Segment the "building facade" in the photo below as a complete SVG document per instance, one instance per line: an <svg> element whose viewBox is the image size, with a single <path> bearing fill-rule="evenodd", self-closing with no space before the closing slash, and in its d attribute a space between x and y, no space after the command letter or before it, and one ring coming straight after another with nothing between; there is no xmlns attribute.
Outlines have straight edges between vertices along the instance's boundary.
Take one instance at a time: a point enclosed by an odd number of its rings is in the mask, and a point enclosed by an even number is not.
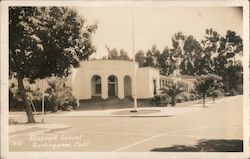
<svg viewBox="0 0 250 159"><path fill-rule="evenodd" d="M112 60L92 60L81 62L80 67L74 70L69 78L69 84L72 88L73 95L80 100L99 99L97 98L103 99L116 98L123 99L127 97L133 97L135 93L138 99L144 99L153 98L154 94L159 93L160 89L164 87L172 82L173 82L173 78L165 76L160 75L159 70L151 67L145 67L139 68L137 63L135 67L132 61ZM190 83L180 80L178 82L185 84L188 91ZM133 75L135 70L136 76Z"/></svg>

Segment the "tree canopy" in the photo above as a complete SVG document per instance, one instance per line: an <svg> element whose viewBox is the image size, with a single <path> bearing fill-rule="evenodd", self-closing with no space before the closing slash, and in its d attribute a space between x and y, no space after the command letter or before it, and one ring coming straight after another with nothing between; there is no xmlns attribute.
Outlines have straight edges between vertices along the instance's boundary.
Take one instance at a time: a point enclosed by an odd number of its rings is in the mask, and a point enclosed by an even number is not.
<svg viewBox="0 0 250 159"><path fill-rule="evenodd" d="M146 53L141 50L138 51L135 56L138 63L140 67L152 67L160 69L160 74L165 75L171 75L177 68L181 74L186 75L198 75L215 74L221 76L227 92L231 89L236 89L240 85L242 85L242 74L243 70L242 64L237 63L236 54L238 57L242 56L243 46L243 42L241 37L237 35L235 31L229 30L227 31L225 36L221 36L218 32L211 28L205 30L203 39L199 41L193 36L191 35L186 36L181 32L174 33L171 39L172 41L172 47L165 46L163 50L158 50L155 44L151 47L153 48L147 50Z"/></svg>
<svg viewBox="0 0 250 159"><path fill-rule="evenodd" d="M206 95L214 93L215 90L217 90L222 87L222 77L219 76L214 74L207 74L205 75L197 76L196 79L195 85L195 89L198 93L202 95L203 99L203 108L205 105L205 101Z"/></svg>
<svg viewBox="0 0 250 159"><path fill-rule="evenodd" d="M177 83L172 83L174 84L169 85L168 84L166 88L162 88L161 90L161 94L164 94L170 97L171 99L171 106L175 106L176 105L176 101L175 101L177 96L181 94L181 93L185 91L185 87L184 86Z"/></svg>
<svg viewBox="0 0 250 159"><path fill-rule="evenodd" d="M58 76L66 76L69 74L72 67L78 67L81 60L86 60L95 50L91 40L91 36L97 28L97 25L88 25L83 17L79 16L77 12L70 8L66 7L9 7L9 67L10 73L16 75L18 80L18 86L28 118L28 122L34 122L31 109L27 103L26 95L23 86L23 79L27 77L31 81L38 79L42 79L53 75Z"/></svg>
<svg viewBox="0 0 250 159"><path fill-rule="evenodd" d="M97 29L97 25L87 25L86 20L79 16L76 11L66 7L10 7L10 19L9 24L10 32L10 52L9 50L10 58L10 71L18 73L32 80L39 78L44 78L52 75L61 76L68 75L70 71L71 67L78 67L81 60L85 60L95 51L95 47L92 45L91 38L92 33Z"/></svg>
<svg viewBox="0 0 250 159"><path fill-rule="evenodd" d="M122 48L119 52L116 48L110 49L107 45L106 48L108 50L108 54L107 58L105 55L102 59L117 60L121 60L130 61L132 60L128 55L127 51L123 49Z"/></svg>

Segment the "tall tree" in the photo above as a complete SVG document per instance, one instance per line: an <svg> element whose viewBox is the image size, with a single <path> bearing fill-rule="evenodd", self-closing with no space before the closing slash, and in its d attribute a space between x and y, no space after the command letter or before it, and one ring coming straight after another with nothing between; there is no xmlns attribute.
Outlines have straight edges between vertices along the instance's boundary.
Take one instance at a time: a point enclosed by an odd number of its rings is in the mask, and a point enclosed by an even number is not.
<svg viewBox="0 0 250 159"><path fill-rule="evenodd" d="M158 50L156 45L154 44L151 49L148 50L146 54L146 58L145 60L144 67L149 67L147 66L151 67L155 67L154 68L158 67L158 65L157 60L160 54L160 51Z"/></svg>
<svg viewBox="0 0 250 159"><path fill-rule="evenodd" d="M181 73L183 74L194 75L196 71L197 68L195 66L196 59L197 61L200 55L201 57L202 49L202 48L200 44L194 37L190 35L185 39L183 49L184 53L183 54L183 60L182 58L180 69L181 67Z"/></svg>
<svg viewBox="0 0 250 159"><path fill-rule="evenodd" d="M173 60L175 64L175 69L173 73L176 74L180 74L181 72L181 68L180 68L184 55L184 49L183 51L184 44L186 37L182 32L178 32L174 34L172 38L172 44L173 48L169 50L171 51Z"/></svg>
<svg viewBox="0 0 250 159"><path fill-rule="evenodd" d="M152 50L147 50L146 55L145 61L143 66L146 67L154 67L154 60L153 55L151 51Z"/></svg>
<svg viewBox="0 0 250 159"><path fill-rule="evenodd" d="M85 19L78 15L76 11L66 7L9 7L9 70L16 75L18 82L18 87L27 116L29 124L35 122L30 105L27 102L27 96L24 88L23 81L24 78L28 78L32 81L49 77L52 75L59 76L66 76L69 74L72 67L78 67L81 60L87 60L90 55L95 52L95 48L92 44L91 37L92 33L97 29L97 25L87 25Z"/></svg>
<svg viewBox="0 0 250 159"><path fill-rule="evenodd" d="M236 54L242 55L243 47L243 42L241 37L235 34L237 33L228 29L226 36L220 38L220 46L218 49L218 56L214 58L215 72L224 77L226 74L226 70L229 65L228 64L230 60L233 61L233 66L235 62L235 58L234 58Z"/></svg>
<svg viewBox="0 0 250 159"><path fill-rule="evenodd" d="M172 42L173 50L172 50L174 54L175 57L182 57L183 53L184 53L183 50L184 44L186 37L182 32L178 32L174 34L172 38Z"/></svg>
<svg viewBox="0 0 250 159"><path fill-rule="evenodd" d="M197 67L196 74L200 75L203 74L213 73L214 71L214 67L213 58L218 56L217 49L218 51L218 44L220 39L220 35L217 32L210 28L211 29L206 29L206 33L204 38L205 39L201 41L202 47L202 53L198 57L196 61L195 65L196 69Z"/></svg>
<svg viewBox="0 0 250 159"><path fill-rule="evenodd" d="M170 51L168 47L165 47L162 52L158 57L157 61L158 65L159 70L160 68L160 73L163 75L170 75L172 72L173 74L173 72L175 68L175 61L173 59L172 53Z"/></svg>

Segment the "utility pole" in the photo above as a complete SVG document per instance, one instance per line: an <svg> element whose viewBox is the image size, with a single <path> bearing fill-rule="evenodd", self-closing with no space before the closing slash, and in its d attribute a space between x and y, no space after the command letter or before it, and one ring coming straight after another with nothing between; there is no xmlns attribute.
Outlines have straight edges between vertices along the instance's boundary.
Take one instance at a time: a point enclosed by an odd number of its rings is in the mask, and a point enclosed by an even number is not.
<svg viewBox="0 0 250 159"><path fill-rule="evenodd" d="M134 104L134 110L131 110L131 112L137 112L137 99L136 92L137 94L137 90L136 86L137 88L136 82L137 78L136 77L136 65L135 58L134 43L134 21L133 8L132 11L132 44L133 48L132 46L133 57L134 73L134 83L133 87L134 86L133 90Z"/></svg>

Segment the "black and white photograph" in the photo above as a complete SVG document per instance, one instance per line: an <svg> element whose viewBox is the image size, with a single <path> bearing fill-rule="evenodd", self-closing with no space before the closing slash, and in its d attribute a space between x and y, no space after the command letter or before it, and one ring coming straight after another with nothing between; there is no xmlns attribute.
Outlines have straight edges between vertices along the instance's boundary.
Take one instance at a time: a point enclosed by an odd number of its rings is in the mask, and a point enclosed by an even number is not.
<svg viewBox="0 0 250 159"><path fill-rule="evenodd" d="M241 1L155 1L23 1L1 1L1 8L1 158L61 158L197 158L249 158L249 27L249 6L248 1Z"/></svg>

